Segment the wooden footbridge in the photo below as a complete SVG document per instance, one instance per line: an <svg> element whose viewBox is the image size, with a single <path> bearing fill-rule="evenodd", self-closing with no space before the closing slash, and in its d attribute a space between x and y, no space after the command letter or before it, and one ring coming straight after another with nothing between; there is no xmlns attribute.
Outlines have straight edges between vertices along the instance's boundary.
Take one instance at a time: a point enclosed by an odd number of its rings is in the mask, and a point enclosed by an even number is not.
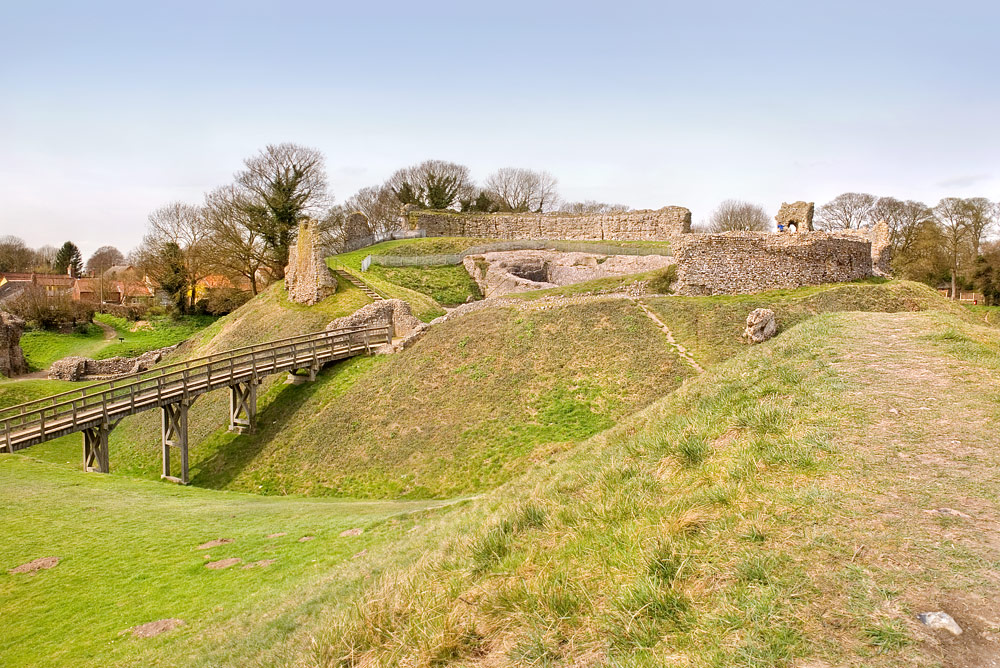
<svg viewBox="0 0 1000 668"><path fill-rule="evenodd" d="M244 433L254 428L256 419L257 387L266 375L306 369L312 381L321 367L330 362L372 352L375 347L391 341L392 324L324 331L273 341L159 367L149 371L100 383L0 410L0 449L13 452L79 431L83 434L83 464L86 471L109 472L109 433L125 417L148 410L161 409L163 478L183 484L188 483L188 411L196 398L209 391L228 387L230 391L230 430ZM171 450L178 450L180 457L180 476L171 475Z"/></svg>

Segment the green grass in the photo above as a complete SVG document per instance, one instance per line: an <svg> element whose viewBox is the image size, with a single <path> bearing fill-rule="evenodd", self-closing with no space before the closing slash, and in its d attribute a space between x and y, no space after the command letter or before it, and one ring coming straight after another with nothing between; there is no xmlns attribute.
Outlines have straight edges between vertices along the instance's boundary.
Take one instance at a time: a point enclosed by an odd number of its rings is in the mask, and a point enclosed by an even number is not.
<svg viewBox="0 0 1000 668"><path fill-rule="evenodd" d="M941 297L936 291L922 284L905 281L874 281L844 284L832 284L785 290L777 290L749 295L651 298L647 300L649 306L671 330L678 341L703 365L716 363L733 356L746 347L740 336L744 328L747 315L756 308L774 309L780 333L817 314L828 312L848 311L895 312L935 309L961 314L966 313L962 308Z"/></svg>
<svg viewBox="0 0 1000 668"><path fill-rule="evenodd" d="M81 385L67 381L40 379L33 379L29 380L0 380L0 408L3 408L61 393L74 389L78 389Z"/></svg>
<svg viewBox="0 0 1000 668"><path fill-rule="evenodd" d="M116 329L116 337L96 353L95 359L105 359L116 356L135 357L145 352L175 345L187 340L216 321L217 317L205 315L192 315L173 318L166 316L156 316L145 319L138 323L107 314L97 314L94 318Z"/></svg>
<svg viewBox="0 0 1000 668"><path fill-rule="evenodd" d="M692 372L666 344L665 338L632 302L609 300L548 310L486 309L441 324L401 355L350 360L325 370L315 384L283 385L279 377L263 389L259 401L261 427L255 435L235 435L227 432L227 396L222 392L199 399L190 415L192 481L196 485L271 494L297 493L375 498L450 496L488 489L524 471L532 463L590 437L678 386ZM127 421L112 434L112 459L119 472L148 477L158 476L159 417L153 413Z"/></svg>
<svg viewBox="0 0 1000 668"><path fill-rule="evenodd" d="M352 253L340 254L327 258L327 264L332 269L343 269L353 274L383 296L389 298L401 299L409 303L415 316L421 320L427 322L446 313L439 303L429 296L416 290L393 283L372 272L361 272L361 264L370 249L363 249ZM385 242L392 244L407 243L404 241Z"/></svg>
<svg viewBox="0 0 1000 668"><path fill-rule="evenodd" d="M20 343L30 370L35 371L46 369L54 362L69 356L90 356L95 354L107 344L103 330L96 325L88 324L85 332L79 333L37 329L24 332L21 338Z"/></svg>
<svg viewBox="0 0 1000 668"><path fill-rule="evenodd" d="M0 627L0 654L6 667L142 665L234 665L219 651L220 635L242 635L240 615L250 615L254 631L245 644L254 649L284 640L330 596L345 597L366 575L352 564L352 555L401 539L422 515L405 515L428 507L421 502L363 502L263 498L62 470L21 456L0 456L0 507L4 507L3 540L0 544L0 605L4 622ZM186 625L159 637L142 640L121 632L134 626L165 618L181 618ZM11 568L47 555L61 558L57 567L30 575L8 574ZM231 557L241 558L245 564L273 558L274 564L251 569L208 570L204 563ZM233 539L231 543L198 551L197 545L219 538ZM341 538L338 533L357 526L364 529L362 536ZM308 542L298 542L303 535L316 537ZM288 535L268 539L274 532Z"/></svg>
<svg viewBox="0 0 1000 668"><path fill-rule="evenodd" d="M478 286L462 265L417 267L387 267L372 265L364 275L365 280L374 277L383 281L427 295L440 304L450 306L464 303L470 300L482 300L482 294Z"/></svg>

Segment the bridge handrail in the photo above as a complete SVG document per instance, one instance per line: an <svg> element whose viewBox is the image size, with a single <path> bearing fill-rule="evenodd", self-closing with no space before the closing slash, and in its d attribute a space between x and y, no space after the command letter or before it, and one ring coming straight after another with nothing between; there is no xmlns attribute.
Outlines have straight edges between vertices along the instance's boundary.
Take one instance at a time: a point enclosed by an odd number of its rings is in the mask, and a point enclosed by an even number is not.
<svg viewBox="0 0 1000 668"><path fill-rule="evenodd" d="M340 328L261 343L167 365L149 371L131 375L13 406L0 410L0 419L4 424L4 431L9 433L12 428L26 426L37 420L56 419L98 406L107 405L108 401L127 396L133 397L139 392L156 387L161 394L163 389L180 379L187 383L207 376L210 382L214 364L222 361L230 372L247 361L256 362L258 354L270 352L269 358L277 363L279 351L291 352L294 357L303 351L315 350L317 343L347 342L350 347L354 342L353 335L364 334L369 343L374 335L390 340L389 325L373 325L349 328Z"/></svg>

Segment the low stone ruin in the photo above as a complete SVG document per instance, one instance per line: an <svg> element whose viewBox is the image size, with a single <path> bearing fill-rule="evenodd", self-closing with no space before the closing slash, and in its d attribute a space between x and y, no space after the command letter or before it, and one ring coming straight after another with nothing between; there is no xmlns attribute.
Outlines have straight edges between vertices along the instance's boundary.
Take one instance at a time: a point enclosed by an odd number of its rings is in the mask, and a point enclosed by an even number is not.
<svg viewBox="0 0 1000 668"><path fill-rule="evenodd" d="M325 262L314 223L307 221L299 224L297 242L289 248L289 262L285 269L285 286L290 300L301 304L312 305L335 293L337 288L337 282Z"/></svg>
<svg viewBox="0 0 1000 668"><path fill-rule="evenodd" d="M380 300L364 306L350 315L334 320L327 325L326 330L330 331L335 329L392 324L394 337L403 337L424 324L413 315L408 303L399 299Z"/></svg>
<svg viewBox="0 0 1000 668"><path fill-rule="evenodd" d="M752 311L747 317L745 329L742 336L750 343L761 343L773 337L777 332L777 324L774 312L770 309L759 308Z"/></svg>
<svg viewBox="0 0 1000 668"><path fill-rule="evenodd" d="M792 232L798 232L813 231L814 202L797 201L792 203L782 203L778 213L775 218L779 227L779 231Z"/></svg>
<svg viewBox="0 0 1000 668"><path fill-rule="evenodd" d="M27 365L19 342L25 326L24 320L8 312L0 311L0 375L11 377L27 372Z"/></svg>
<svg viewBox="0 0 1000 668"><path fill-rule="evenodd" d="M147 371L162 360L164 356L176 349L176 345L144 353L137 357L115 357L99 360L76 356L71 356L54 362L49 369L48 378L55 380L78 381L87 379L100 380L117 378Z"/></svg>
<svg viewBox="0 0 1000 668"><path fill-rule="evenodd" d="M603 278L629 275L664 268L673 263L672 257L658 255L635 256L627 255L606 255L576 252L562 252L542 250L496 252L467 256L463 260L463 265L479 286L485 298L494 298L509 294L562 286Z"/></svg>

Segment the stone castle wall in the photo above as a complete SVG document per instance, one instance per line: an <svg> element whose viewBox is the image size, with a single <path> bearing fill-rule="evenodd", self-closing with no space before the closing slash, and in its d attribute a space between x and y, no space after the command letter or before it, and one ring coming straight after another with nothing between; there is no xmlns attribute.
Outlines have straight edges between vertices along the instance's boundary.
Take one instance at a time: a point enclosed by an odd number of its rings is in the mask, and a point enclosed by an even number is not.
<svg viewBox="0 0 1000 668"><path fill-rule="evenodd" d="M427 236L461 236L509 240L522 239L583 240L665 240L691 232L691 212L683 207L668 206L657 210L643 210L609 214L521 213L462 213L418 210L409 212L407 218L410 229L426 231Z"/></svg>
<svg viewBox="0 0 1000 668"><path fill-rule="evenodd" d="M314 226L308 222L299 223L297 242L289 248L289 262L285 269L285 285L290 301L303 304L312 305L335 293L337 286L336 281L326 264Z"/></svg>
<svg viewBox="0 0 1000 668"><path fill-rule="evenodd" d="M687 295L743 294L775 289L863 279L875 275L872 256L872 244L868 239L846 237L835 233L811 232L804 234L777 234L746 232L729 232L720 234L690 234L676 240L672 247L678 270L677 293Z"/></svg>

